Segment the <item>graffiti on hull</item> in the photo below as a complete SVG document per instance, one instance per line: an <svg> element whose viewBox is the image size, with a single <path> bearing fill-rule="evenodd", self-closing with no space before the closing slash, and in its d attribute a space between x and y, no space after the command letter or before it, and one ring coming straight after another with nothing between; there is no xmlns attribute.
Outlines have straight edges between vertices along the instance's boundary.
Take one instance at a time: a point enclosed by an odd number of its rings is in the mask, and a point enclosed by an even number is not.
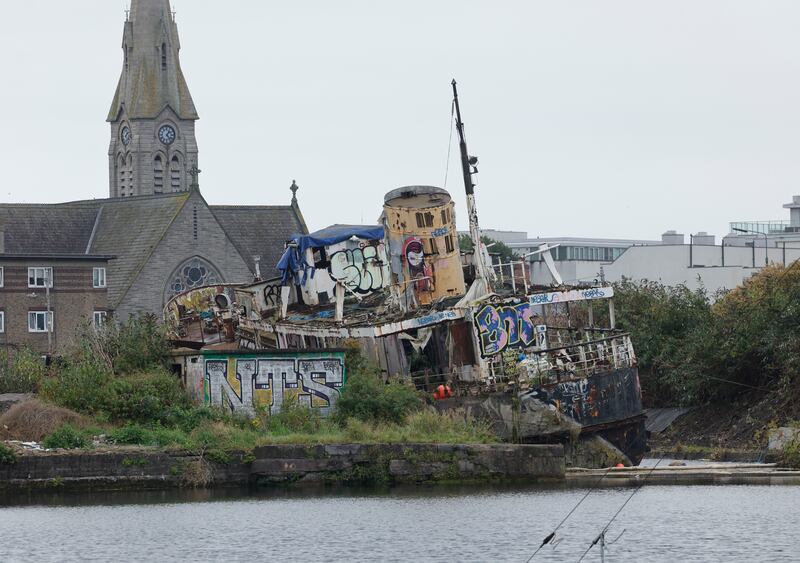
<svg viewBox="0 0 800 563"><path fill-rule="evenodd" d="M284 404L291 402L311 408L318 408L321 414L326 415L334 406L345 383L344 353L332 352L295 357L262 355L232 356L206 356L203 385L206 405L223 406L234 412L253 414L257 408L266 409L272 414L280 412Z"/></svg>
<svg viewBox="0 0 800 563"><path fill-rule="evenodd" d="M481 355L485 357L493 356L502 352L508 348L533 346L538 344L537 339L542 338L543 332L537 329L537 320L529 303L521 303L516 305L497 305L487 304L480 309L474 315L475 326L478 333L478 339Z"/></svg>

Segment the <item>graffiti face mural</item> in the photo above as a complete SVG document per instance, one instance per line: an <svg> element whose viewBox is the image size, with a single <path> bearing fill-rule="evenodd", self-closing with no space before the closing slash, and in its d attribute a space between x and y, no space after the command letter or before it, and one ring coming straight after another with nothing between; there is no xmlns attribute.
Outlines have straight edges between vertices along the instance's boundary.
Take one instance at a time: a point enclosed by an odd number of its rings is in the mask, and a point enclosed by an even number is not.
<svg viewBox="0 0 800 563"><path fill-rule="evenodd" d="M353 292L361 294L368 294L381 289L389 285L390 275L390 270L384 243L366 244L359 248L342 250L331 255L329 271L331 277L334 281L342 283Z"/></svg>
<svg viewBox="0 0 800 563"><path fill-rule="evenodd" d="M429 292L432 288L432 268L426 263L423 242L418 237L411 237L406 240L403 247L403 254L407 264L409 276L409 280L418 280L415 284L416 292Z"/></svg>
<svg viewBox="0 0 800 563"><path fill-rule="evenodd" d="M290 401L311 408L318 408L323 415L328 414L338 398L345 381L344 353L331 352L311 355L287 356L254 355L240 356L206 356L203 380L203 390L205 405L228 407L232 412L254 413L257 407L265 408L272 414L280 412L284 404Z"/></svg>
<svg viewBox="0 0 800 563"><path fill-rule="evenodd" d="M530 303L521 303L516 305L507 306L503 305L486 305L474 314L474 321L478 336L481 355L485 357L493 356L511 347L522 347L533 346L537 344L537 339L543 339L543 331L537 331L537 324Z"/></svg>

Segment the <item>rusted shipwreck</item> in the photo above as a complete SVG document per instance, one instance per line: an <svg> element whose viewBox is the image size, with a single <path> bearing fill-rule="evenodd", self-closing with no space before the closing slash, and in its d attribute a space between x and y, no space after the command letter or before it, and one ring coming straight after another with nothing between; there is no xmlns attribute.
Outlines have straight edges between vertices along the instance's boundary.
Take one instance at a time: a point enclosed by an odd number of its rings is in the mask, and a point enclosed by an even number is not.
<svg viewBox="0 0 800 563"><path fill-rule="evenodd" d="M439 409L461 409L490 421L498 434L509 440L531 443L552 442L600 441L638 463L646 448L644 421L635 352L629 335L616 328L613 287L537 287L525 262L495 263L481 239L474 193L478 159L468 154L455 82L454 97L473 253L460 252L453 199L446 190L431 186L407 186L388 193L377 225L337 225L289 240L278 266L281 277L245 285L201 288L173 298L164 311L175 340L185 347L180 360L187 384L202 401L251 411L258 405L275 410L286 396L324 411L332 408L347 378L342 349L353 341L380 369L384 378L400 378L429 393L442 384L451 386L456 397L436 403ZM539 251L558 281L548 248Z"/></svg>
<svg viewBox="0 0 800 563"><path fill-rule="evenodd" d="M330 362L350 342L356 342L387 378L400 378L429 393L443 383L451 386L457 397L437 404L441 408L465 408L475 415L489 419L505 438L528 443L562 441L576 430L586 436L600 435L637 463L645 449L643 415L634 348L629 335L616 329L613 287L533 288L525 264L487 265L488 280L475 276L475 262L488 254L485 249L468 257L459 252L453 203L448 193L440 188L416 186L397 189L387 195L380 225L362 226L336 225L312 234L295 236L288 244L280 266L283 277L248 285L201 288L174 298L164 312L176 340L203 341L205 360L219 363L221 350L237 349L236 357L249 363L245 371L234 366L214 384L211 373L198 373L194 380L207 401L250 410L262 389L261 398L272 407L282 404L281 393L307 396L309 406L331 408L344 382L343 367L337 374L292 368L280 373L271 367L292 356ZM258 359L267 362L260 371Z"/></svg>

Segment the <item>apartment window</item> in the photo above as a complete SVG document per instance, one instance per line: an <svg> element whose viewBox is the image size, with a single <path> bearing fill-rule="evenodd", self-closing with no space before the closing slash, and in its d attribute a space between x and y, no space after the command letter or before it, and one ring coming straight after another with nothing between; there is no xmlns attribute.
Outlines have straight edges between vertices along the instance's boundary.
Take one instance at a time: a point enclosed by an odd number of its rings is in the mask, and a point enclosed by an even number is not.
<svg viewBox="0 0 800 563"><path fill-rule="evenodd" d="M53 312L48 313L44 311L40 312L36 311L31 311L28 314L29 333L45 333L49 331L52 332L53 324ZM49 316L49 324L48 321L48 314Z"/></svg>
<svg viewBox="0 0 800 563"><path fill-rule="evenodd" d="M416 213L416 219L417 227L420 228L424 228L425 224L424 216L423 213Z"/></svg>
<svg viewBox="0 0 800 563"><path fill-rule="evenodd" d="M4 333L5 331L5 313L2 311L0 311L0 333Z"/></svg>
<svg viewBox="0 0 800 563"><path fill-rule="evenodd" d="M107 320L107 312L103 311L95 311L93 314L93 325L95 328L99 328L105 325Z"/></svg>
<svg viewBox="0 0 800 563"><path fill-rule="evenodd" d="M36 288L53 287L53 271L51 267L33 267L28 269L28 288Z"/></svg>
<svg viewBox="0 0 800 563"><path fill-rule="evenodd" d="M0 267L0 288L4 287L4 268L2 267Z"/></svg>
<svg viewBox="0 0 800 563"><path fill-rule="evenodd" d="M107 288L106 277L106 268L93 268L93 288Z"/></svg>

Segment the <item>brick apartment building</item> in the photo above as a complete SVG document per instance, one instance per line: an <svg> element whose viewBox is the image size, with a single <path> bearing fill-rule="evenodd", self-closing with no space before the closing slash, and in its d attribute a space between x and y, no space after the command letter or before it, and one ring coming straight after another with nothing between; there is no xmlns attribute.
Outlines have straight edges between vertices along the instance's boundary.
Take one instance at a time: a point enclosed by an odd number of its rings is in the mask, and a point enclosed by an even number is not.
<svg viewBox="0 0 800 563"><path fill-rule="evenodd" d="M15 256L6 254L0 256L0 345L9 352L22 348L28 348L39 354L58 353L71 343L81 324L86 323L100 324L106 321L108 313L107 267L110 256L65 255Z"/></svg>

